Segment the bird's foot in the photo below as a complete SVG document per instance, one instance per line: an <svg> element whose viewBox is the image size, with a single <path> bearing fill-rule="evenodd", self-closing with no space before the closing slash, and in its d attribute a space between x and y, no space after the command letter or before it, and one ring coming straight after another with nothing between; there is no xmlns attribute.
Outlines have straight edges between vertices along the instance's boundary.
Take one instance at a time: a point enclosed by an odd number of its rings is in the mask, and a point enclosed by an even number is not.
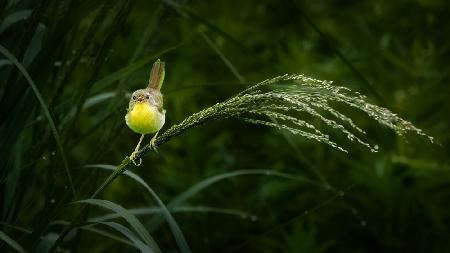
<svg viewBox="0 0 450 253"><path fill-rule="evenodd" d="M152 138L150 142L150 148L156 152L158 152L155 142L156 138Z"/></svg>
<svg viewBox="0 0 450 253"><path fill-rule="evenodd" d="M136 151L132 153L129 158L131 160L135 166L140 166L142 162L142 159L141 158L137 158L139 159L139 162L136 162L137 156L136 158L138 151L137 153Z"/></svg>
<svg viewBox="0 0 450 253"><path fill-rule="evenodd" d="M150 148L156 152L158 152L157 149L156 145L155 141L156 143L156 138L158 134L158 132L156 132L156 133L152 138L150 142Z"/></svg>

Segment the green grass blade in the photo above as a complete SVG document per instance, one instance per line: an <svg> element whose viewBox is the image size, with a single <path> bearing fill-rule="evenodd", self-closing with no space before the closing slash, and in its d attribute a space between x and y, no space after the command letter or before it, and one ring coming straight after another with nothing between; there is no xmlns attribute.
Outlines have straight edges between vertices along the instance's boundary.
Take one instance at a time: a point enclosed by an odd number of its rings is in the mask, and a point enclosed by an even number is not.
<svg viewBox="0 0 450 253"><path fill-rule="evenodd" d="M214 176L208 178L197 183L173 199L167 206L171 210L185 203L188 199L192 197L201 191L218 182L222 180L245 175L260 175L271 176L303 182L308 183L313 185L317 185L317 183L309 179L299 176L295 176L285 173L266 170L239 170L232 172L224 173ZM161 217L156 217L150 221L151 227L154 228L158 226L162 221Z"/></svg>
<svg viewBox="0 0 450 253"><path fill-rule="evenodd" d="M176 12L181 16L187 19L189 19L208 28L210 30L214 32L224 38L243 49L247 52L249 51L245 45L240 41L210 22L186 7L179 4L174 1L170 0L164 0L163 3L168 7L172 9Z"/></svg>
<svg viewBox="0 0 450 253"><path fill-rule="evenodd" d="M137 247L137 245L121 237L103 230L102 229L94 228L90 226L85 226L87 227L81 227L80 229L95 233L97 234L121 243L126 244L130 246ZM145 244L143 245L148 248Z"/></svg>
<svg viewBox="0 0 450 253"><path fill-rule="evenodd" d="M247 175L260 175L271 176L303 182L315 185L317 185L317 183L311 180L304 177L296 176L286 173L272 171L266 170L259 169L255 170L241 170L225 173L210 177L206 179L199 182L188 189L175 198L168 204L169 208L173 208L181 204L186 202L187 200L195 195L199 192L216 183L222 180L240 176Z"/></svg>
<svg viewBox="0 0 450 253"><path fill-rule="evenodd" d="M173 212L177 213L182 212L186 212L193 213L191 212L207 213L211 213L222 214L238 216L243 219L249 219L253 221L257 219L257 217L251 213L236 209L225 208L221 208L206 206L182 206L178 207L174 207Z"/></svg>
<svg viewBox="0 0 450 253"><path fill-rule="evenodd" d="M220 58L222 61L232 73L241 83L245 83L246 81L239 72L236 68L224 54L206 34L205 32L201 31L200 30L200 34L205 41Z"/></svg>
<svg viewBox="0 0 450 253"><path fill-rule="evenodd" d="M105 231L101 229L91 227L96 225L94 224L90 224L85 226L80 226L79 229L80 229L95 233L111 239L119 242L125 244L132 246L136 246L134 244L118 236L106 231ZM9 223L0 222L0 224L4 226L27 234L31 234L33 232L30 230L25 228L12 225L8 224ZM60 220L56 221L54 221L49 224L49 226L60 225L66 226L70 224L68 221ZM43 236L42 239L45 240L46 236Z"/></svg>
<svg viewBox="0 0 450 253"><path fill-rule="evenodd" d="M116 93L114 92L103 92L101 93L87 98L83 106L83 110L84 110L96 105L96 104L101 103L107 100L115 97Z"/></svg>
<svg viewBox="0 0 450 253"><path fill-rule="evenodd" d="M13 149L13 159L14 161L12 165L12 170L9 171L7 175L7 179L5 183L3 199L3 212L4 216L3 220L11 222L12 218L18 209L17 201L17 195L20 188L19 180L22 173L22 168L23 144L21 141L17 141L17 142Z"/></svg>
<svg viewBox="0 0 450 253"><path fill-rule="evenodd" d="M167 221L172 232L176 242L181 252L186 253L191 252L189 247L181 230L175 220L171 214L168 209L159 197L149 185L140 177L136 174L127 170L123 173L145 187L150 194L157 202L157 203L161 209L162 213ZM111 165L88 165L87 167L95 167L114 171L115 167Z"/></svg>
<svg viewBox="0 0 450 253"><path fill-rule="evenodd" d="M11 14L4 18L3 22L0 25L0 34L2 33L12 25L15 23L26 19L31 15L32 11L33 10L26 9L25 10L21 10Z"/></svg>
<svg viewBox="0 0 450 253"><path fill-rule="evenodd" d="M205 213L213 213L220 214L233 215L238 216L244 219L249 218L252 220L256 219L256 216L250 213L235 209L220 208L207 206L179 206L181 207L176 207L172 209L172 213L190 213L194 212ZM162 209L157 207L145 207L141 208L128 209L133 215L139 216L152 215L162 213ZM98 221L105 221L121 217L118 214L114 213L104 215L100 216L89 219L89 221L95 222Z"/></svg>
<svg viewBox="0 0 450 253"><path fill-rule="evenodd" d="M47 29L45 25L41 24L39 24L36 29L28 47L24 55L23 62L23 64L26 68L30 65L41 50L42 46L42 42Z"/></svg>
<svg viewBox="0 0 450 253"><path fill-rule="evenodd" d="M98 224L103 224L103 225L111 227L125 236L132 242L135 247L139 249L142 253L151 253L156 252L150 248L150 247L146 245L140 240L137 237L133 232L124 226L118 223L110 222L98 222Z"/></svg>
<svg viewBox="0 0 450 253"><path fill-rule="evenodd" d="M74 187L73 182L68 165L68 164L63 148L61 139L53 119L41 94L31 77L23 65L19 62L17 58L12 55L7 49L0 45L0 52L6 56L21 72L24 76L34 93L38 100L40 104L44 114L50 126L53 137L54 137L58 147L60 156L61 156L72 192L73 195L76 199L76 192Z"/></svg>
<svg viewBox="0 0 450 253"><path fill-rule="evenodd" d="M25 253L27 252L24 248L2 231L0 231L0 239L16 250L16 251L21 253Z"/></svg>
<svg viewBox="0 0 450 253"><path fill-rule="evenodd" d="M77 201L73 203L85 203L95 205L107 209L111 210L118 214L127 221L144 241L144 242L154 250L154 252L161 252L158 246L154 240L150 235L141 222L132 214L128 210L117 204L110 201L98 199L86 199L84 200Z"/></svg>
<svg viewBox="0 0 450 253"><path fill-rule="evenodd" d="M113 222L109 222L97 221L98 222L93 222L86 225L79 226L79 230L80 229L95 233L111 239L136 248L140 250L141 252L146 253L151 253L156 252L153 250L139 239L133 232L126 227L118 223ZM96 225L104 225L109 227L117 231L122 234L129 239L129 241L124 239L121 237L100 229L94 228L92 227ZM56 221L51 225L67 225L70 223L66 221Z"/></svg>

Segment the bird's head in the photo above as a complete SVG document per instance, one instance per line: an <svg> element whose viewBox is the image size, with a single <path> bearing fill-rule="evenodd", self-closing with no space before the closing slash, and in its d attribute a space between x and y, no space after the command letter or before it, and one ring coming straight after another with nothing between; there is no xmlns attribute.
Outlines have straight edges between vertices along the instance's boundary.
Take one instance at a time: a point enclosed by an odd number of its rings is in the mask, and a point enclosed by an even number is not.
<svg viewBox="0 0 450 253"><path fill-rule="evenodd" d="M131 100L136 103L140 103L149 101L151 99L151 95L149 91L146 89L140 89L135 91L134 91L131 97Z"/></svg>
<svg viewBox="0 0 450 253"><path fill-rule="evenodd" d="M153 106L156 106L156 102L153 94L151 90L149 89L141 89L134 91L129 102L134 104L137 103L144 103L144 102L148 103Z"/></svg>

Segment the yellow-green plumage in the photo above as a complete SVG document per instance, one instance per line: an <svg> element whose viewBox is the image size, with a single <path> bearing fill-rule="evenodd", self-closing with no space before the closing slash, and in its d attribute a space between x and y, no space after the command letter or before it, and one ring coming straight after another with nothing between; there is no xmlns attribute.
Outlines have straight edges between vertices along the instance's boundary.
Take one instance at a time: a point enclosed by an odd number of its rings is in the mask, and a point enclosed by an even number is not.
<svg viewBox="0 0 450 253"><path fill-rule="evenodd" d="M161 129L165 122L165 114L159 111L155 106L151 106L148 102L139 102L134 104L133 108L128 112L125 118L126 119L126 123L130 129L137 133L142 134L148 134L155 133Z"/></svg>

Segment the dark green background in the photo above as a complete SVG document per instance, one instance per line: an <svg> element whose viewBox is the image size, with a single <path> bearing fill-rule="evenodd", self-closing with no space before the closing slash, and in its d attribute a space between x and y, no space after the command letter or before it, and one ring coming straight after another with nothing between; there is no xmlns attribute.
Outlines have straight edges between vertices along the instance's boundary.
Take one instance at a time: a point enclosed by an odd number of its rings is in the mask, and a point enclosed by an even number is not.
<svg viewBox="0 0 450 253"><path fill-rule="evenodd" d="M117 164L132 151L139 137L127 128L124 121L129 92L145 87L152 62L159 57L166 62L166 79L163 86L167 119L165 128L206 107L229 97L251 84L285 73L301 73L319 79L328 79L366 95L371 102L389 108L435 138L435 144L412 135L401 138L372 120L350 111L346 112L366 131L368 140L379 145L380 150L377 154L349 142L339 132L331 133L335 141L350 151L346 154L327 146L261 126L254 126L235 119L210 123L188 131L160 147L159 152L146 155L142 165L131 169L144 179L166 203L188 188L208 177L238 170L262 169L306 177L318 183L314 185L263 175L249 175L230 178L213 185L191 198L186 205L233 209L254 214L258 219L253 220L234 215L200 212L186 212L173 214L193 252L450 252L450 174L449 170L450 76L450 2L442 0L356 1L227 1L69 1L2 1L0 5L0 23L4 23L8 16L21 10L32 10L31 14L9 26L0 33L0 44L22 62L41 93L59 132L79 199L87 198L108 175L102 170L81 168L88 164ZM59 234L61 226L46 227L51 220L70 220L79 210L79 206L72 204L65 170L55 141L35 95L21 73L1 55L0 76L0 182L1 230L31 252L44 245L38 237ZM101 197L129 208L149 206L155 204L140 186L128 179L120 178L107 188ZM76 252L134 252L133 248L105 237L85 231L71 237L60 247ZM167 224L150 231L164 252L177 252L178 248ZM100 84L96 82L128 66L134 69L129 73L119 72L119 79ZM88 217L104 213L104 209L90 207ZM87 99L98 103L88 108L81 107ZM0 241L0 251L7 252L12 249ZM146 225L152 216L139 216ZM31 230L31 235L12 226Z"/></svg>

